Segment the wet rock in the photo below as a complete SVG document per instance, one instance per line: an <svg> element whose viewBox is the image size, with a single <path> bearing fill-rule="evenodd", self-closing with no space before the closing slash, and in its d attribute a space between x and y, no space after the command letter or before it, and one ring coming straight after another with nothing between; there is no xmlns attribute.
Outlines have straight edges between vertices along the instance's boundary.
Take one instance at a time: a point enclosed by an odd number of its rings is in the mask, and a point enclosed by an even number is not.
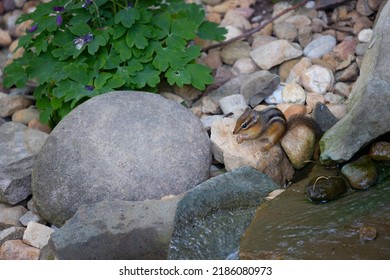
<svg viewBox="0 0 390 280"><path fill-rule="evenodd" d="M52 234L49 246L53 249L54 255L59 259L81 260L86 259L108 259L117 260L121 259L125 260L134 259L166 259L169 245L173 231L176 206L180 196L162 200L134 201L104 201L88 205L81 206L76 213L64 226L57 230Z"/></svg>
<svg viewBox="0 0 390 280"><path fill-rule="evenodd" d="M360 31L358 35L359 42L364 43L369 43L371 39L373 31L372 29L364 29Z"/></svg>
<svg viewBox="0 0 390 280"><path fill-rule="evenodd" d="M389 161L390 159L390 143L388 142L380 141L382 142L378 142L374 143L370 146L369 155L371 159L378 161Z"/></svg>
<svg viewBox="0 0 390 280"><path fill-rule="evenodd" d="M294 169L279 145L273 146L268 152L263 150L265 142L254 140L245 141L240 144L237 143L235 135L232 134L238 116L220 119L214 122L211 128L211 138L213 155L217 161L225 164L225 168L229 171L239 167L250 166L267 175L280 185L284 185L285 182L291 179L294 172Z"/></svg>
<svg viewBox="0 0 390 280"><path fill-rule="evenodd" d="M247 104L243 95L239 94L234 94L236 95L231 95L220 99L219 104L220 102L220 107L222 111L225 115L229 113L233 113L237 115L240 115L247 108Z"/></svg>
<svg viewBox="0 0 390 280"><path fill-rule="evenodd" d="M377 230L376 228L371 226L367 226L363 225L359 230L359 236L360 240L364 242L367 241L371 241L376 239L377 235Z"/></svg>
<svg viewBox="0 0 390 280"><path fill-rule="evenodd" d="M250 56L261 69L267 70L288 60L302 56L302 50L297 48L286 40L275 40L259 47L258 47L250 52Z"/></svg>
<svg viewBox="0 0 390 280"><path fill-rule="evenodd" d="M33 198L39 214L46 220L55 225L61 225L75 213L80 205L110 199L135 200L158 199L167 195L177 195L193 187L208 178L211 159L210 141L206 131L197 117L183 106L154 94L142 92L120 91L101 95L91 99L79 106L63 119L50 134L35 163L32 176L32 188ZM100 107L106 113L104 117L97 116ZM65 192L66 196L58 195ZM137 137L133 137L136 131Z"/></svg>
<svg viewBox="0 0 390 280"><path fill-rule="evenodd" d="M20 123L11 122L7 122L0 127L0 166L6 166L17 162L25 158L38 154L42 146L45 142L48 136L47 134L37 130L28 128L24 125Z"/></svg>
<svg viewBox="0 0 390 280"><path fill-rule="evenodd" d="M313 65L303 72L301 76L301 81L303 86L306 90L323 94L332 89L334 81L334 77L332 72L327 68L317 65Z"/></svg>
<svg viewBox="0 0 390 280"><path fill-rule="evenodd" d="M250 167L238 168L219 176L210 179L185 194L178 204L175 219L175 226L168 257L170 259L194 259L198 260L207 259L225 259L232 251L236 250L243 233L253 217L253 213L257 207L265 201L268 194L279 187L267 176Z"/></svg>
<svg viewBox="0 0 390 280"><path fill-rule="evenodd" d="M319 204L309 203L304 197L309 180L320 176L331 177L337 176L338 170L325 170L316 164L308 175L300 182L293 184L275 199L264 203L259 207L255 216L240 242L240 259L269 259L275 257L292 260L327 260L331 259L340 260L363 259L368 260L389 259L390 252L382 248L389 248L390 244L388 229L390 225L390 206L388 202L390 197L388 176L382 183L378 183L372 191L350 191L338 199L329 203ZM362 225L375 227L378 232L378 238L373 242L359 242L359 230Z"/></svg>
<svg viewBox="0 0 390 280"><path fill-rule="evenodd" d="M251 50L251 47L250 47L248 42L243 41L240 41L230 44L222 49L221 54L220 52L221 59L225 64L232 65L236 62L237 59L242 58L249 58L249 54Z"/></svg>
<svg viewBox="0 0 390 280"><path fill-rule="evenodd" d="M306 98L306 94L303 88L299 85L295 83L290 83L285 86L282 92L282 94L283 102L288 103L292 103L305 104Z"/></svg>
<svg viewBox="0 0 390 280"><path fill-rule="evenodd" d="M233 65L232 70L231 70L233 74L237 75L237 76L241 74L251 74L259 70L259 68L254 62L251 58L247 57L249 58L241 58L237 59L235 63Z"/></svg>
<svg viewBox="0 0 390 280"><path fill-rule="evenodd" d="M314 131L306 125L300 124L295 125L286 132L281 141L281 145L287 156L295 169L300 169L304 167L312 158L314 150L316 139L315 131Z"/></svg>
<svg viewBox="0 0 390 280"><path fill-rule="evenodd" d="M325 35L327 36L322 36L314 40L310 43L304 48L303 53L306 56L310 58L320 58L324 55L330 52L336 45L336 40L333 36Z"/></svg>
<svg viewBox="0 0 390 280"><path fill-rule="evenodd" d="M9 96L4 94L0 96L0 117L8 117L12 116L13 113L21 109L27 108L28 106L32 105L32 100L19 96Z"/></svg>
<svg viewBox="0 0 390 280"><path fill-rule="evenodd" d="M343 175L347 178L353 188L357 190L364 190L368 188L374 184L377 180L378 176L376 169L371 159L366 155L361 157L357 160L347 164L342 167L341 171Z"/></svg>
<svg viewBox="0 0 390 280"><path fill-rule="evenodd" d="M51 235L54 231L54 229L36 222L30 221L32 222L29 222L23 236L23 242L26 244L36 248L41 249L45 246L47 245Z"/></svg>
<svg viewBox="0 0 390 280"><path fill-rule="evenodd" d="M310 58L304 57L302 58L301 58L299 62L295 64L286 80L286 83L293 83L302 84L301 81L301 77L304 72L312 66L312 64Z"/></svg>
<svg viewBox="0 0 390 280"><path fill-rule="evenodd" d="M36 156L29 156L11 164L6 166L2 166L0 170L0 202L4 202L11 205L14 205L22 201L28 197L31 193L31 179L32 167L35 161Z"/></svg>
<svg viewBox="0 0 390 280"><path fill-rule="evenodd" d="M12 121L17 122L24 123L22 124L28 125L30 121L34 119L38 120L39 118L39 111L34 107L30 107L28 108L19 110L15 112L12 116Z"/></svg>
<svg viewBox="0 0 390 280"><path fill-rule="evenodd" d="M37 260L39 259L40 251L39 249L27 245L20 240L7 240L0 248L0 259L3 260Z"/></svg>
<svg viewBox="0 0 390 280"><path fill-rule="evenodd" d="M3 230L7 228L16 226L18 227L23 225L19 222L19 219L28 211L22 206L15 206L13 207L8 207L1 209L0 214L0 230Z"/></svg>
<svg viewBox="0 0 390 280"><path fill-rule="evenodd" d="M262 70L263 71L258 71L250 75L250 76L247 80L243 82L240 88L240 94L242 94L249 105L253 108L259 104L268 96L275 90L280 83L280 79L278 75L272 74L270 72Z"/></svg>
<svg viewBox="0 0 390 280"><path fill-rule="evenodd" d="M273 25L273 31L274 33L278 39L283 39L287 40L291 42L295 40L296 39L298 35L298 31L296 27L291 23L287 22L281 22Z"/></svg>
<svg viewBox="0 0 390 280"><path fill-rule="evenodd" d="M320 127L322 131L326 131L336 124L338 122L338 118L336 118L325 104L321 103L317 103L314 108L313 113L313 118L319 126Z"/></svg>
<svg viewBox="0 0 390 280"><path fill-rule="evenodd" d="M0 231L0 246L4 243L9 240L22 240L22 239L25 229L24 227L10 227Z"/></svg>
<svg viewBox="0 0 390 280"><path fill-rule="evenodd" d="M321 177L316 177L311 180L308 185L306 189L306 196L309 200L313 202L320 203L326 202L337 199L348 190L345 181L340 177L331 177L319 176Z"/></svg>

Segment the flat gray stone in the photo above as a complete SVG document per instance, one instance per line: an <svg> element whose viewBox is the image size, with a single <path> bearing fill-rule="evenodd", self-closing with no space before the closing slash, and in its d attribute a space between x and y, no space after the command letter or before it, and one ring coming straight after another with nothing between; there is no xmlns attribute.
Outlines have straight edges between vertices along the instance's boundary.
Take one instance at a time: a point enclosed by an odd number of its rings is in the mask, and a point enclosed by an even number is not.
<svg viewBox="0 0 390 280"><path fill-rule="evenodd" d="M123 91L104 94L91 99L76 108L54 128L42 149L33 168L32 183L33 198L38 212L44 219L57 226L61 225L75 214L79 206L106 200L115 200L140 201L148 199L159 199L168 195L177 195L194 187L208 178L211 161L210 139L198 118L190 111L183 106L155 94L140 92Z"/></svg>
<svg viewBox="0 0 390 280"><path fill-rule="evenodd" d="M46 140L48 136L48 134L42 132L34 129L29 128L25 125L20 123L11 122L7 122L0 127L0 167L9 165L22 159L37 154Z"/></svg>
<svg viewBox="0 0 390 280"><path fill-rule="evenodd" d="M390 58L390 54L388 48L390 41L390 2L387 2L383 8L377 21L373 34L371 47L366 51L361 64L360 75L351 92L348 107L348 114L329 130L325 133L320 142L321 152L321 156L320 160L325 163L328 162L341 162L348 161L356 152L376 138L390 131L389 121L390 119L390 76L389 72Z"/></svg>
<svg viewBox="0 0 390 280"><path fill-rule="evenodd" d="M36 157L35 155L33 156L29 156L11 164L0 169L0 202L4 202L11 205L14 205L22 201L28 197L31 193L31 179L32 167L35 161Z"/></svg>

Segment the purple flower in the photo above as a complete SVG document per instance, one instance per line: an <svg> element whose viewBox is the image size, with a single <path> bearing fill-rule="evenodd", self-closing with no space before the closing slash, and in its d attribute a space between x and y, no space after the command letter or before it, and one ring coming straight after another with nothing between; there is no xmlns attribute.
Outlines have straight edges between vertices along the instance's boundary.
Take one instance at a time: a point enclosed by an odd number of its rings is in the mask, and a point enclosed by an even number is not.
<svg viewBox="0 0 390 280"><path fill-rule="evenodd" d="M36 24L32 25L28 30L27 28L27 32L32 33L37 30L38 26L38 24Z"/></svg>
<svg viewBox="0 0 390 280"><path fill-rule="evenodd" d="M85 0L83 5L82 6L83 8L87 8L94 2L92 0Z"/></svg>
<svg viewBox="0 0 390 280"><path fill-rule="evenodd" d="M76 49L80 50L84 45L92 41L93 39L93 35L90 33L87 34L81 37L77 37L77 38L73 40L74 46L75 44Z"/></svg>
<svg viewBox="0 0 390 280"><path fill-rule="evenodd" d="M66 9L62 6L55 6L54 5L53 10L57 12L61 12L65 10Z"/></svg>
<svg viewBox="0 0 390 280"><path fill-rule="evenodd" d="M93 91L94 89L94 87L90 85L85 85L85 89L89 91Z"/></svg>
<svg viewBox="0 0 390 280"><path fill-rule="evenodd" d="M57 15L56 20L57 27L58 26L60 26L62 24L63 20L62 16L61 15Z"/></svg>

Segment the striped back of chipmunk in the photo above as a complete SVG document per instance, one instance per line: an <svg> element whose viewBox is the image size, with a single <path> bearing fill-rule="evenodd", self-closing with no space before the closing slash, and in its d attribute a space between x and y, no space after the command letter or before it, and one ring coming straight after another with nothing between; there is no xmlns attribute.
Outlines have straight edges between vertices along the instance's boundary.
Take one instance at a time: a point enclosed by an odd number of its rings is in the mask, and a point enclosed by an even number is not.
<svg viewBox="0 0 390 280"><path fill-rule="evenodd" d="M264 117L268 124L270 125L277 122L281 123L285 125L286 125L287 122L283 112L278 109L274 107L270 107L263 110L259 113L263 114Z"/></svg>

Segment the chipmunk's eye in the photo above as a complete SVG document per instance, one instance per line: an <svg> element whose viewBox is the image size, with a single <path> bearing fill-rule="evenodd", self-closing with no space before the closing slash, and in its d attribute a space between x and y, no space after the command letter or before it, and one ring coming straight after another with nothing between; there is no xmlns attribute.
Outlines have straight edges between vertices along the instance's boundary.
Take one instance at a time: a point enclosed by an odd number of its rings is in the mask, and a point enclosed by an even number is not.
<svg viewBox="0 0 390 280"><path fill-rule="evenodd" d="M244 129L248 127L248 124L247 123L243 123L241 127Z"/></svg>

